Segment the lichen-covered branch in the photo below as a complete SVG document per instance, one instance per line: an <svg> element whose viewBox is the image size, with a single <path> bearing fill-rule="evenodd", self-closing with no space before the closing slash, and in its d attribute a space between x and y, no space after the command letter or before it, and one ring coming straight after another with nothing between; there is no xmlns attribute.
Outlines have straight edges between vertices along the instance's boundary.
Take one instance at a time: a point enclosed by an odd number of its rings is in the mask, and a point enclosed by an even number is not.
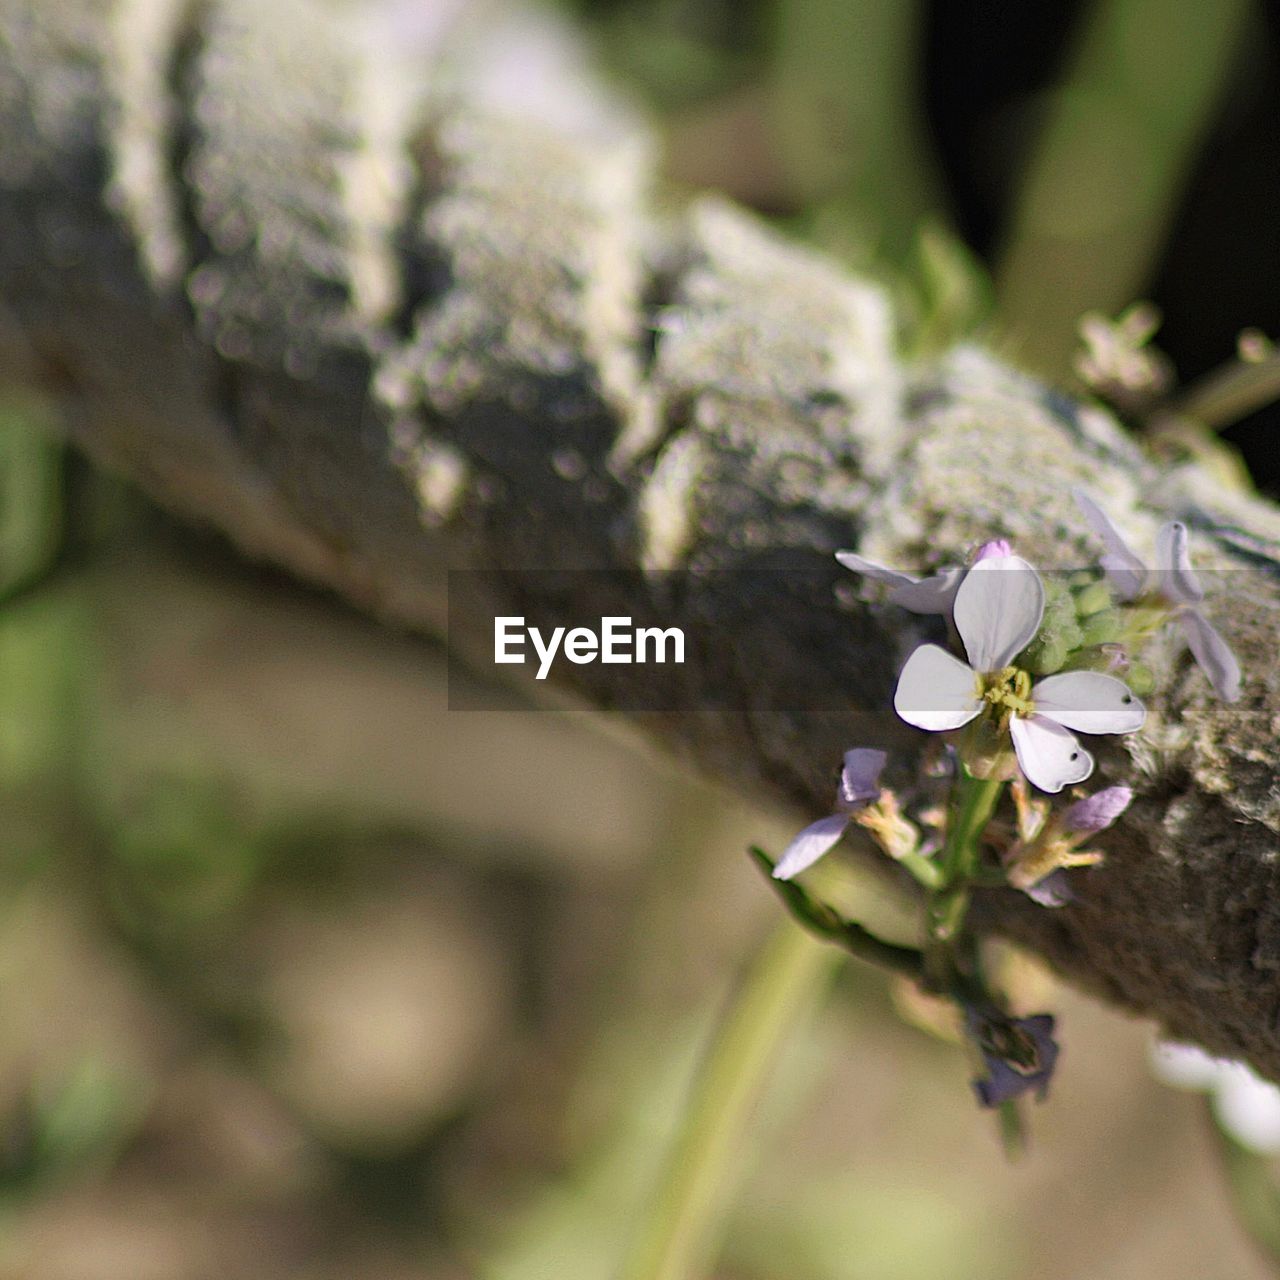
<svg viewBox="0 0 1280 1280"><path fill-rule="evenodd" d="M439 41L424 61L396 8L343 18L303 0L0 0L0 364L7 379L50 392L79 443L176 509L221 528L251 554L279 562L401 625L441 631L448 568L490 568L501 602L539 623L645 610L650 570L695 570L661 608L705 638L685 665L689 712L644 716L644 727L694 763L740 787L824 813L842 749L862 742L913 751L918 742L888 711L895 674L923 624L911 615L835 596L837 546L906 566L958 555L980 538L1005 535L1040 566L1085 564L1093 553L1068 489L1082 482L1138 536L1174 513L1194 528L1199 561L1232 568L1211 607L1246 670L1243 698L1227 707L1170 647L1147 730L1101 762L1139 794L1109 843L1107 866L1080 878L1080 903L1052 913L1011 892L991 891L979 905L981 921L1036 948L1076 979L1196 1040L1280 1078L1280 517L1193 468L1157 470L1110 421L966 348L920 368L902 364L885 296L714 200L658 213L645 134L603 96L587 111L492 75L494 39ZM633 599L602 600L586 574L541 597L525 568L630 567ZM453 599L449 639L465 651L491 645L487 613ZM615 687L580 666L576 691L606 707Z"/></svg>

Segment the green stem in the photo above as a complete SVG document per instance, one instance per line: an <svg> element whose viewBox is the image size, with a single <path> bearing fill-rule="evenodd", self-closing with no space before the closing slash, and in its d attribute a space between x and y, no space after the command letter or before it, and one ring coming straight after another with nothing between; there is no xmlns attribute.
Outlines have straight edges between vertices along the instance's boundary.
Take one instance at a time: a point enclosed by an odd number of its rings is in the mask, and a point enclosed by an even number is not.
<svg viewBox="0 0 1280 1280"><path fill-rule="evenodd" d="M820 946L786 920L770 937L747 973L698 1077L682 1130L671 1153L655 1197L621 1273L623 1280L688 1280L704 1274L715 1252L729 1196L741 1165L741 1135L760 1096L766 1075L783 1041L821 995L842 961L836 950Z"/></svg>
<svg viewBox="0 0 1280 1280"><path fill-rule="evenodd" d="M1234 361L1207 376L1184 392L1171 406L1174 416L1194 419L1205 426L1216 430L1235 423L1255 411L1280 398L1280 352L1255 362Z"/></svg>
<svg viewBox="0 0 1280 1280"><path fill-rule="evenodd" d="M1005 784L1004 780L999 778L984 779L975 777L963 768L958 783L959 797L956 816L948 831L947 841L942 854L944 873L951 882L971 879L977 869L979 858L979 838L993 814Z"/></svg>
<svg viewBox="0 0 1280 1280"><path fill-rule="evenodd" d="M943 876L939 865L931 858L918 854L911 854L903 857L896 858L895 861L906 870L923 886L928 889L937 889L943 885Z"/></svg>
<svg viewBox="0 0 1280 1280"><path fill-rule="evenodd" d="M946 842L939 857L943 884L926 899L927 934L926 969L931 987L940 990L951 990L957 981L957 959L953 945L961 933L968 908L972 884L978 873L980 856L980 837L995 810L1005 783L1001 778L979 779L962 768L956 783L956 798L948 825Z"/></svg>
<svg viewBox="0 0 1280 1280"><path fill-rule="evenodd" d="M855 956L879 967L915 979L922 975L922 955L916 948L886 942L855 922L845 919L830 907L815 900L799 883L772 879L774 861L762 850L752 845L749 853L770 879L770 883L796 920L808 930L820 938L833 942Z"/></svg>

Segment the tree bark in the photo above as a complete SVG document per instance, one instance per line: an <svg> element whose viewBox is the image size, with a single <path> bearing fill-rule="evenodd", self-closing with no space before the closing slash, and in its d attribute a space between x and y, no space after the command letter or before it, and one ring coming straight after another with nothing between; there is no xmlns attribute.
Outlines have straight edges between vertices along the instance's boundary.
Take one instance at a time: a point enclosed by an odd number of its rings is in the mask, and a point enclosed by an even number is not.
<svg viewBox="0 0 1280 1280"><path fill-rule="evenodd" d="M1038 950L1077 982L1280 1079L1280 674L1280 517L1271 505L1222 488L1197 467L1156 468L1111 420L967 347L922 365L902 361L886 296L715 199L658 211L646 131L606 97L544 100L486 47L442 44L423 62L395 10L345 18L301 0L0 0L0 360L7 378L55 396L76 441L178 511L221 528L250 555L280 563L402 626L442 634L466 654L490 652L492 607L566 625L611 612L661 616L696 636L682 674L689 709L634 717L672 751L741 788L826 813L844 747L889 744L906 770L922 744L890 712L894 676L927 622L865 600L830 552L848 546L896 566L956 562L981 539L1003 535L1043 567L1086 565L1097 555L1068 492L1083 483L1140 539L1171 515L1189 522L1199 560L1226 568L1211 608L1246 672L1242 700L1225 707L1171 644L1156 654L1159 688L1144 732L1100 753L1100 775L1133 783L1138 799L1105 843L1106 866L1078 876L1079 903L1051 912L1008 890L982 895L982 924ZM596 667L571 668L576 692L607 708L618 696ZM635 570L602 589L600 574L530 575L544 568ZM486 569L485 597L468 578L448 599L448 569Z"/></svg>

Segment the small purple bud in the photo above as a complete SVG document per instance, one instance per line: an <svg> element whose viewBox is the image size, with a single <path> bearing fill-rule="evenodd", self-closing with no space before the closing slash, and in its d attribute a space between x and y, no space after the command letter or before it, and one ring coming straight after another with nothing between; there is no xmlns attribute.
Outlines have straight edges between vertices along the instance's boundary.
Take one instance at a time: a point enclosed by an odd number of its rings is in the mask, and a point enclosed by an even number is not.
<svg viewBox="0 0 1280 1280"><path fill-rule="evenodd" d="M887 759L887 752L878 749L856 748L845 752L837 799L837 807L843 810L864 804L876 799L880 793L880 776Z"/></svg>
<svg viewBox="0 0 1280 1280"><path fill-rule="evenodd" d="M1121 678L1131 665L1131 659L1125 646L1115 642L1106 642L1098 646L1099 650L1107 657L1105 672Z"/></svg>
<svg viewBox="0 0 1280 1280"><path fill-rule="evenodd" d="M1133 792L1128 786L1114 786L1106 788L1071 805L1063 816L1062 825L1065 830L1085 834L1094 834L1112 825L1131 803Z"/></svg>
<svg viewBox="0 0 1280 1280"><path fill-rule="evenodd" d="M1039 905L1049 908L1060 908L1076 900L1075 895L1069 883L1065 870L1061 868L1057 868L1023 891Z"/></svg>
<svg viewBox="0 0 1280 1280"><path fill-rule="evenodd" d="M1007 540L1000 539L986 542L977 553L974 563L989 559L1009 557L1013 554L1011 545Z"/></svg>

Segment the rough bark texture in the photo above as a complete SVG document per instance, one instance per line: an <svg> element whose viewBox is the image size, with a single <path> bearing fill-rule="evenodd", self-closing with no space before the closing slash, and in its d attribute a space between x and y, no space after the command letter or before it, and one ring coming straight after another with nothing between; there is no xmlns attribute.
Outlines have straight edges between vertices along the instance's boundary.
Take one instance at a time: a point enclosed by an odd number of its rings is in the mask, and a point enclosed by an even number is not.
<svg viewBox="0 0 1280 1280"><path fill-rule="evenodd" d="M295 0L0 0L0 360L7 378L52 391L82 446L178 510L221 527L250 554L278 561L402 625L441 631L447 567L497 568L503 605L541 621L643 611L654 601L601 599L585 574L541 598L521 568L771 569L731 592L712 574L659 601L664 615L714 638L689 655L690 714L646 717L646 727L700 766L740 786L826 812L840 751L857 742L919 746L887 710L896 670L925 625L908 614L831 594L842 579L829 554L841 545L902 565L953 559L984 537L1004 534L1042 565L1086 564L1094 552L1067 492L1083 481L1146 546L1159 520L1175 513L1193 526L1200 560L1242 570L1214 608L1247 673L1242 701L1226 708L1171 646L1147 730L1101 756L1101 774L1132 781L1140 796L1109 842L1106 868L1079 877L1080 903L1051 913L1008 891L983 899L985 922L1041 951L1077 981L1280 1079L1280 674L1280 523L1274 508L1223 490L1197 469L1154 470L1110 421L968 349L925 367L903 367L885 297L714 200L655 215L644 134L612 106L570 112L522 95L477 52L414 62L409 31L363 17L359 30ZM455 598L450 638L465 649L490 638ZM483 84L506 89L520 110L483 106ZM579 667L579 692L606 703L610 692Z"/></svg>

